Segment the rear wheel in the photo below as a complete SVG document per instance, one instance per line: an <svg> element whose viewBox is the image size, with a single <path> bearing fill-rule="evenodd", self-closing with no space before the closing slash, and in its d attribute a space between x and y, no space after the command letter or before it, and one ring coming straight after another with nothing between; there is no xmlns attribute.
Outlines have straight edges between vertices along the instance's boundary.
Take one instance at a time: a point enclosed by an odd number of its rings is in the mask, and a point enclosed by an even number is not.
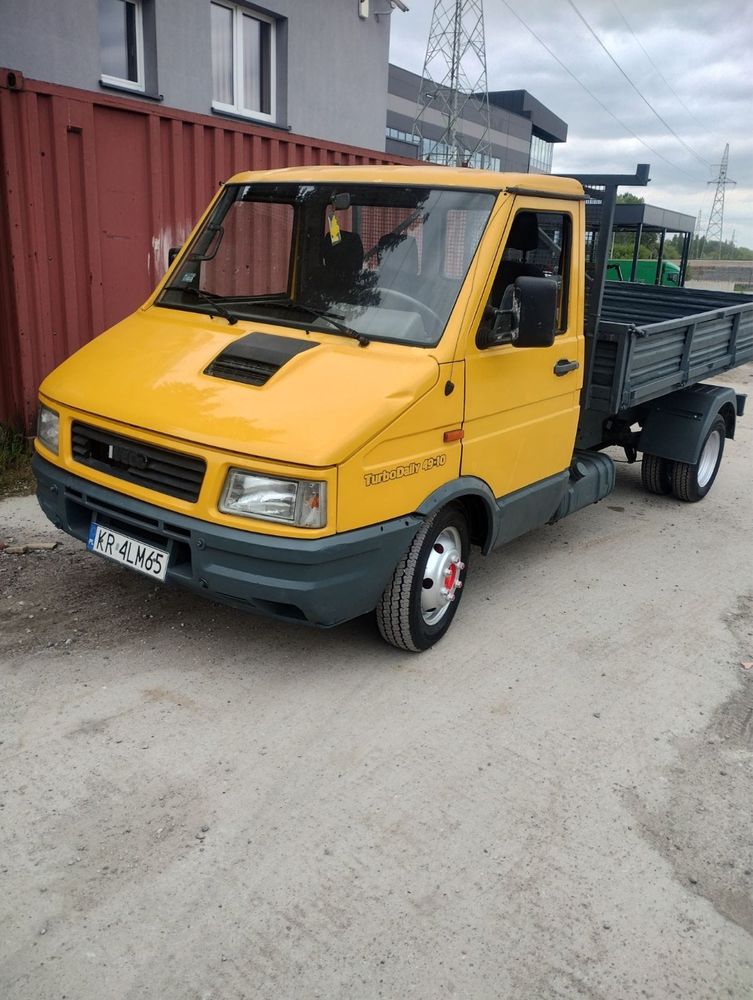
<svg viewBox="0 0 753 1000"><path fill-rule="evenodd" d="M463 586L470 548L468 522L460 506L450 505L435 513L423 524L405 555L398 564L376 610L377 622L382 637L397 648L418 652L430 648L447 632L456 612Z"/></svg>
<svg viewBox="0 0 753 1000"><path fill-rule="evenodd" d="M704 498L713 485L722 459L726 434L726 425L722 416L717 416L714 421L702 447L698 462L694 464L676 462L672 474L672 487L674 494L678 499L688 502L696 502Z"/></svg>
<svg viewBox="0 0 753 1000"><path fill-rule="evenodd" d="M673 463L669 460L652 454L644 453L642 457L641 468L641 477L644 488L649 492L660 495L666 495L672 492L672 469Z"/></svg>

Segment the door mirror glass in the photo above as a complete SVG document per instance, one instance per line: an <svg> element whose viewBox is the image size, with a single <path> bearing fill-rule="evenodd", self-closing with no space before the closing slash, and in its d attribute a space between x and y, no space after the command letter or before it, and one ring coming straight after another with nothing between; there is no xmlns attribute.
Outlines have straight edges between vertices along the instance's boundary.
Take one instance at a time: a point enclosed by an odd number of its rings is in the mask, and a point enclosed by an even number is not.
<svg viewBox="0 0 753 1000"><path fill-rule="evenodd" d="M517 336L513 341L515 347L551 347L555 340L558 297L558 282L550 277L518 277L515 282L516 294L519 298L520 315Z"/></svg>

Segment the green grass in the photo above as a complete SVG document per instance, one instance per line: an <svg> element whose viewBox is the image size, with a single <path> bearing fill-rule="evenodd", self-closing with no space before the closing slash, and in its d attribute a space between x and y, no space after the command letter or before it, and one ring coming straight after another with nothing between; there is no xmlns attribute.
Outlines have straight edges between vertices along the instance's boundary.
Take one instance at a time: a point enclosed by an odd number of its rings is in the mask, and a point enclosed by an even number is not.
<svg viewBox="0 0 753 1000"><path fill-rule="evenodd" d="M0 424L0 498L34 492L34 480L31 470L31 452L30 443L22 431L15 427Z"/></svg>

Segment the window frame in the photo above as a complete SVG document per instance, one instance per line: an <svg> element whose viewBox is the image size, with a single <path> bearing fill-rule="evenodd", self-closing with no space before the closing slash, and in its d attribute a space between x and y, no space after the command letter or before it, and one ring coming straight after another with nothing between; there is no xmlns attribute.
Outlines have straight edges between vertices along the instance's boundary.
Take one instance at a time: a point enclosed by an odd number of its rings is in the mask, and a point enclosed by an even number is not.
<svg viewBox="0 0 753 1000"><path fill-rule="evenodd" d="M212 110L263 122L275 122L277 111L277 21L274 17L246 7L224 0L210 0L210 13L213 5L225 8L232 12L233 95L235 99L233 105L216 100L212 92L211 105ZM243 76L244 64L243 41L243 20L244 16L269 25L269 113L245 107L243 103ZM210 51L211 49L211 24L210 26ZM212 91L215 83L212 79Z"/></svg>
<svg viewBox="0 0 753 1000"><path fill-rule="evenodd" d="M557 317L558 323L555 337L559 337L568 332L570 325L570 298L573 245L574 220L571 212L559 207L534 210L537 216L559 216L563 222L561 231L563 242L560 257L563 268L559 275L562 279L560 296L557 311Z"/></svg>
<svg viewBox="0 0 753 1000"><path fill-rule="evenodd" d="M134 28L135 32L136 56L136 70L137 80L133 81L125 78L110 75L103 72L100 73L100 82L105 85L129 90L138 93L146 93L144 54L144 41L143 8L142 0L118 0L126 5L130 4L135 10ZM100 27L100 59L102 54L101 25Z"/></svg>

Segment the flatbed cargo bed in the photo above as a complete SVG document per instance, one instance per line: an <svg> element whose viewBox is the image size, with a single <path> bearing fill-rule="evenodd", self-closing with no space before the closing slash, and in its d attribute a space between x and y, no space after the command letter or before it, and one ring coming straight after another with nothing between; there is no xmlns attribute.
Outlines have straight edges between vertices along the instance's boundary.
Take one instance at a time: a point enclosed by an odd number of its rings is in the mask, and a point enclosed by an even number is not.
<svg viewBox="0 0 753 1000"><path fill-rule="evenodd" d="M605 286L600 319L595 336L588 337L587 376L582 408L592 420L599 413L605 417L623 414L652 400L726 371L753 359L753 297L734 293L611 282Z"/></svg>

